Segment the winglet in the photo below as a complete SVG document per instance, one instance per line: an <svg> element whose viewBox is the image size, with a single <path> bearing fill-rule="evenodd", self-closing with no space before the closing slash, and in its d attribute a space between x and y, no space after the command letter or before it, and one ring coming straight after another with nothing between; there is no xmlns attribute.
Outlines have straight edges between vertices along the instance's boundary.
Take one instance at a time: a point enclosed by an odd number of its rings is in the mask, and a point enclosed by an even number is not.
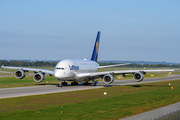
<svg viewBox="0 0 180 120"><path fill-rule="evenodd" d="M97 63L98 53L99 47L100 35L100 31L98 31L95 43L92 55L91 59L92 61L96 61Z"/></svg>

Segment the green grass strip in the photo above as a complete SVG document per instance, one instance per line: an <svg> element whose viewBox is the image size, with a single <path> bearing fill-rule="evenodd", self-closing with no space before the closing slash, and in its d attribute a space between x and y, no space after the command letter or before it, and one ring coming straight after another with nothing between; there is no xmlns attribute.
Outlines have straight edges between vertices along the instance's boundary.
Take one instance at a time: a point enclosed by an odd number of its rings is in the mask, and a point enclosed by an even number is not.
<svg viewBox="0 0 180 120"><path fill-rule="evenodd" d="M137 114L175 103L180 101L180 80L175 80L175 81L168 81L152 83L136 85L109 87L98 89L88 90L69 92L40 95L21 97L16 98L0 99L0 119L26 120L30 119L57 120L65 119L72 120L70 119L84 120L84 119L88 120L92 120L92 119L96 120L103 119L105 120L114 119L114 120ZM168 86L169 82L173 85L174 89L172 91L171 86ZM107 95L102 94L107 91Z"/></svg>

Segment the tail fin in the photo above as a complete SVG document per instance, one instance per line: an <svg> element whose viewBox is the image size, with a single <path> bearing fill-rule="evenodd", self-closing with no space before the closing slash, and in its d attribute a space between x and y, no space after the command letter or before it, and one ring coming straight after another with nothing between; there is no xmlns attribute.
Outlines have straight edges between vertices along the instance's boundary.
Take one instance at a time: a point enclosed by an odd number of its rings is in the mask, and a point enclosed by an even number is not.
<svg viewBox="0 0 180 120"><path fill-rule="evenodd" d="M92 55L91 59L92 61L96 61L97 63L98 53L99 47L100 35L100 31L98 31L95 43Z"/></svg>

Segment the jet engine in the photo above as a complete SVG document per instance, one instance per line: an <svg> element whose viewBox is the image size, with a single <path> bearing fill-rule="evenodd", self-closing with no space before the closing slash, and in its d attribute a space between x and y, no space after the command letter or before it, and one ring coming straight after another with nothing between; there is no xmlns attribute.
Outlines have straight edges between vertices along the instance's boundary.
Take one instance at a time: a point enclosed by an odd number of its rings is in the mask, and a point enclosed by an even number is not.
<svg viewBox="0 0 180 120"><path fill-rule="evenodd" d="M140 72L136 72L138 73L134 73L133 77L136 82L140 82L144 79L144 75Z"/></svg>
<svg viewBox="0 0 180 120"><path fill-rule="evenodd" d="M114 77L110 74L108 74L103 77L103 81L107 84L111 84L114 80Z"/></svg>
<svg viewBox="0 0 180 120"><path fill-rule="evenodd" d="M17 70L14 75L16 75L14 76L18 79L23 79L26 75L26 73L22 70Z"/></svg>
<svg viewBox="0 0 180 120"><path fill-rule="evenodd" d="M40 73L35 74L34 77L34 81L37 82L41 82L45 79L45 75L44 74L40 72Z"/></svg>

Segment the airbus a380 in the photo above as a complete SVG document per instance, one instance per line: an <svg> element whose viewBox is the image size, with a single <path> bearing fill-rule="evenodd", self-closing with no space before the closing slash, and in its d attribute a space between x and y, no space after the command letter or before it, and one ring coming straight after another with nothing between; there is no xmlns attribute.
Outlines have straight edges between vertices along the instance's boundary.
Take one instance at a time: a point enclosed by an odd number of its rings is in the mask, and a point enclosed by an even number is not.
<svg viewBox="0 0 180 120"><path fill-rule="evenodd" d="M41 69L32 68L16 67L6 66L2 65L2 68L9 69L17 69L17 70L14 75L15 75L16 78L21 79L25 77L26 76L26 72L31 71L32 71L35 73L34 78L33 76L35 82L40 82L44 80L45 78L45 74L49 74L51 76L53 75L59 82L60 83L58 86L68 85L66 81L72 81L71 85L78 85L78 82L86 81L85 82L84 84L90 84L89 81L93 81L91 85L96 85L95 79L100 78L104 79L103 80L106 84L110 84L113 83L114 79L114 75L119 74L124 74L122 75L129 74L133 74L133 77L135 81L139 82L143 80L144 79L144 75L143 74L147 72L151 72L170 71L174 71L174 69L153 70L130 70L118 71L114 71L98 72L98 69L108 67L112 67L117 66L126 65L128 64L122 64L103 66L99 66L99 64L97 62L99 46L100 36L100 30L97 34L97 35L93 51L92 56L90 60L76 60L68 59L62 60L59 62L57 64L54 70L54 71L47 70Z"/></svg>

